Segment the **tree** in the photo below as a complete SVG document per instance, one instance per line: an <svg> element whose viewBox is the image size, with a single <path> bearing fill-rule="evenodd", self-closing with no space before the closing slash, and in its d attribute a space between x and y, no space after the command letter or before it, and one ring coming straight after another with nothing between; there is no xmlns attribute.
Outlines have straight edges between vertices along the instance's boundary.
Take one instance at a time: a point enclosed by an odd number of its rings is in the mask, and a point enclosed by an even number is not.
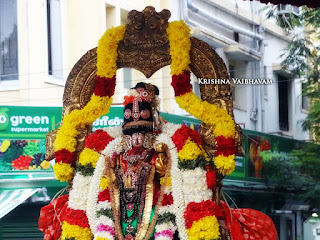
<svg viewBox="0 0 320 240"><path fill-rule="evenodd" d="M276 12L279 7L272 5L264 8L263 10L267 10L267 18L277 18L277 23L285 29L292 36L292 40L288 44L281 56L284 58L281 66L291 72L293 78L299 78L305 83L302 94L308 97L310 106L307 118L302 123L304 130L309 130L313 135L316 142L320 143L320 48L319 44L320 40L320 9L312 9L305 7L300 7L300 15L289 14L277 15ZM298 196L315 207L320 207L320 175L318 169L320 169L320 146L313 143L306 143L300 148L292 151L286 159L277 156L269 157L269 161L264 161L265 170L271 181L276 182L280 185L284 183L288 185L295 186L298 190ZM278 171L273 171L277 165Z"/></svg>
<svg viewBox="0 0 320 240"><path fill-rule="evenodd" d="M278 24L284 28L288 33L292 35L292 39L284 50L284 53L280 56L285 58L284 59L281 66L291 72L293 78L300 78L305 83L302 95L307 96L311 105L307 118L302 123L304 130L308 130L313 133L316 141L320 142L320 59L320 47L319 43L320 39L320 9L313 9L305 7L301 7L299 16L292 13L288 13L279 15L277 14L278 6L273 5L269 5L261 10L266 11L267 18L275 18Z"/></svg>

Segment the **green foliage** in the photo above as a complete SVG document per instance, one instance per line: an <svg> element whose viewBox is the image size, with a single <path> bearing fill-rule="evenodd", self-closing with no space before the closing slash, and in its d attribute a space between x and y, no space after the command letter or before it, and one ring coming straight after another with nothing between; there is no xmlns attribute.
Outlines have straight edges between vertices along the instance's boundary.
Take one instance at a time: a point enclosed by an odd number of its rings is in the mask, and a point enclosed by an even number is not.
<svg viewBox="0 0 320 240"><path fill-rule="evenodd" d="M269 151L264 151L260 153L263 163L263 169L262 171L263 175L267 177L268 183L274 185L279 185L281 182L281 187L285 188L292 187L298 188L302 188L302 183L300 179L299 170L296 165L295 158L284 153L281 153Z"/></svg>
<svg viewBox="0 0 320 240"><path fill-rule="evenodd" d="M301 21L300 17L292 13L278 14L280 9L278 8L281 6L277 5L273 5L271 4L264 7L259 11L261 12L265 12L265 15L267 19L275 19L277 24L278 25L288 31L293 29L293 27L297 26L301 26Z"/></svg>
<svg viewBox="0 0 320 240"><path fill-rule="evenodd" d="M12 168L11 164L0 159L0 171L3 171L12 170Z"/></svg>
<svg viewBox="0 0 320 240"><path fill-rule="evenodd" d="M304 130L311 129L315 135L317 139L318 138L320 137L320 101L316 100L314 100L312 105L309 110L309 113L307 117L303 122L302 127L303 125Z"/></svg>
<svg viewBox="0 0 320 240"><path fill-rule="evenodd" d="M289 155L281 153L269 151L266 151L260 155L262 159L264 167L263 168L263 173L267 178L268 183L282 189L295 189L297 198L304 200L314 207L320 207L320 175L319 171L320 167L320 146L312 143L307 143L299 149L293 150Z"/></svg>

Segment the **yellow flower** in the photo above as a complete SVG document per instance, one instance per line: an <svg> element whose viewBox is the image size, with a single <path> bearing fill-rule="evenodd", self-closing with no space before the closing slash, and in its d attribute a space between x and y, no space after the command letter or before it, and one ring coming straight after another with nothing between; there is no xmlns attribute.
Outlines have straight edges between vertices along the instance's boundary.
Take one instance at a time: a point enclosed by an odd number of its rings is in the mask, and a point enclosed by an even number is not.
<svg viewBox="0 0 320 240"><path fill-rule="evenodd" d="M205 155L205 153L201 146L200 148L197 143L194 142L189 139L188 139L182 149L179 151L178 156L179 157L181 161L194 160L199 156L201 155Z"/></svg>
<svg viewBox="0 0 320 240"><path fill-rule="evenodd" d="M62 234L61 236L62 240L68 239L87 240L92 240L93 236L89 228L83 228L77 225L72 225L64 221L63 225L62 226Z"/></svg>
<svg viewBox="0 0 320 240"><path fill-rule="evenodd" d="M108 113L113 99L107 96L103 97L92 95L90 100L86 106L81 110L74 110L69 114L64 117L63 122L64 122L60 128L57 135L56 139L54 143L54 147L55 151L60 151L58 150L66 149L70 151L70 152L74 152L76 147L77 143L76 137L81 129L95 121L99 117Z"/></svg>
<svg viewBox="0 0 320 240"><path fill-rule="evenodd" d="M171 75L177 74L176 75L180 74L185 70L190 70L189 63L190 65L190 58L189 53L191 48L190 35L190 30L183 20L179 21L170 22L168 26L167 31L170 47L170 53L172 62L171 63Z"/></svg>
<svg viewBox="0 0 320 240"><path fill-rule="evenodd" d="M189 239L192 240L198 240L202 239L207 240L218 239L220 238L219 225L219 224L215 216L207 216L197 221L193 222L191 229L187 229L187 234L189 235Z"/></svg>
<svg viewBox="0 0 320 240"><path fill-rule="evenodd" d="M230 174L231 173L235 170L235 155L231 155L226 157L226 156L221 155L214 157L214 163L217 169L221 174L226 175Z"/></svg>
<svg viewBox="0 0 320 240"><path fill-rule="evenodd" d="M112 28L108 29L99 41L98 47L97 50L97 75L103 77L109 78L114 77L112 76L116 74L117 67L116 63L118 55L117 50L119 42L123 39L125 31L125 26L118 26L120 27Z"/></svg>
<svg viewBox="0 0 320 240"><path fill-rule="evenodd" d="M98 237L96 237L95 240L110 240L108 238Z"/></svg>
<svg viewBox="0 0 320 240"><path fill-rule="evenodd" d="M166 186L171 186L171 178L170 175L167 179ZM162 178L161 176L160 181L161 186L164 182L165 178L163 177Z"/></svg>
<svg viewBox="0 0 320 240"><path fill-rule="evenodd" d="M40 165L43 169L49 169L50 167L50 163L48 161L44 160Z"/></svg>
<svg viewBox="0 0 320 240"><path fill-rule="evenodd" d="M61 149L66 149L71 152L74 152L77 144L77 139L72 137L68 137L66 136L59 130L55 141L53 145L55 150L56 151L63 150Z"/></svg>
<svg viewBox="0 0 320 240"><path fill-rule="evenodd" d="M79 163L82 165L86 165L90 163L91 163L94 168L96 167L96 164L100 156L100 154L93 150L88 148L84 148L84 149L81 153L79 159Z"/></svg>
<svg viewBox="0 0 320 240"><path fill-rule="evenodd" d="M108 181L107 177L103 176L101 180L100 185L99 185L102 190L104 190L108 188L109 186L109 179Z"/></svg>
<svg viewBox="0 0 320 240"><path fill-rule="evenodd" d="M227 138L234 138L235 132L235 126L234 122L232 118L227 111L207 102L208 101L203 101L196 96L193 92L189 92L183 95L175 97L176 101L181 108L184 109L191 114L205 123L211 125L215 127L214 132L214 136L223 136Z"/></svg>
<svg viewBox="0 0 320 240"><path fill-rule="evenodd" d="M5 140L1 145L0 151L2 152L6 152L10 145L10 141L9 140Z"/></svg>
<svg viewBox="0 0 320 240"><path fill-rule="evenodd" d="M73 178L74 174L74 169L70 166L72 165L65 163L63 163L59 162L61 163L56 163L53 167L57 180L60 180L61 182L65 181L69 181Z"/></svg>

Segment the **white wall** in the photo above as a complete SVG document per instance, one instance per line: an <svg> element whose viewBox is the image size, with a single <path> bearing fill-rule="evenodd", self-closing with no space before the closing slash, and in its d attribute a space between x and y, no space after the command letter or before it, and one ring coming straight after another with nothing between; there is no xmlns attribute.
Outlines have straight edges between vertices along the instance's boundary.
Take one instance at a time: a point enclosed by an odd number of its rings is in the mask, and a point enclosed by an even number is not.
<svg viewBox="0 0 320 240"><path fill-rule="evenodd" d="M187 14L185 1L173 0L134 1L96 0L92 1L80 0L61 1L61 29L63 78L49 77L48 68L48 58L46 0L18 0L18 30L19 80L15 86L11 87L11 92L0 83L0 96L2 105L61 106L64 85L69 72L75 63L89 50L97 46L98 41L107 28L125 23L125 14L132 9L142 10L146 5L152 5L159 11L168 7L172 14L171 20L186 18ZM253 101L253 86L237 86L237 99L235 103L235 120L239 123L245 123L245 128L270 133L279 131L279 121L277 75L273 70L272 65L282 62L279 57L289 38L282 29L276 26L270 21L266 21L257 10L263 4L257 3L228 0L224 1L212 0L193 0L197 7L202 8L231 24L249 31L254 31L253 24L263 25L265 29L263 58L261 59L260 68L267 67L266 77L274 80L274 84L267 86L267 98L261 95L262 91L259 86L255 86L257 100ZM242 60L232 59L225 52L225 48L232 44L236 44L233 38L233 31L224 27L215 25L207 21L200 21L199 25L210 29L212 33L220 34L224 39L217 50L218 54L223 58L227 66L231 64L236 65L238 77L252 78L254 75L252 62L246 62ZM301 109L301 83L295 79L291 85L291 95L290 122L292 131L288 134L297 139L308 139L308 133L303 132L300 125L296 123L307 116ZM171 79L168 67L159 71L148 81L157 85L160 89L160 95L164 100L161 105L161 110L172 113L187 114L183 111L177 109L174 99L173 90L170 85ZM125 91L122 84L117 84L115 102L121 104ZM240 33L240 44L252 47L252 40ZM144 81L145 77L140 73L132 72L133 85L139 80ZM252 121L249 116L254 107L254 101L258 110L257 121ZM123 82L122 70L119 70L117 79L119 83ZM213 45L209 39L209 44ZM212 39L216 36L213 34Z"/></svg>
<svg viewBox="0 0 320 240"><path fill-rule="evenodd" d="M266 20L264 16L258 10L266 5L255 2L226 0L227 1L209 0L193 0L192 2L196 7L205 11L212 15L221 19L235 27L241 28L246 31L255 31L254 25L261 25L264 29L264 37L262 45L260 49L262 56L260 61L257 61L255 66L253 59L249 62L231 57L224 50L231 44L238 44L234 41L233 32L237 29L231 30L226 28L218 24L203 19L194 12L185 10L184 18L198 23L199 29L206 29L206 32L201 32L200 36L206 36L210 45L217 46L217 36L224 36L224 41L219 43L221 46L216 51L225 62L227 67L230 64L236 67L235 77L248 78L265 78L273 80L273 84L265 86L258 85L254 86L247 85L236 86L236 100L234 103L234 109L235 121L243 126L244 123L246 129L276 134L283 132L284 136L301 140L306 140L310 138L308 132L303 132L299 121L306 117L306 112L301 110L301 83L296 79L289 79L289 110L289 132L284 132L279 130L279 111L278 78L279 74L285 74L275 70L274 66L280 64L284 58L280 56L290 40L290 36L282 29L274 24L273 20ZM255 51L252 38L240 33L239 36L240 39L239 44L250 48ZM252 110L257 110L256 121L251 119ZM265 95L265 87L267 91ZM211 40L208 35L211 35Z"/></svg>

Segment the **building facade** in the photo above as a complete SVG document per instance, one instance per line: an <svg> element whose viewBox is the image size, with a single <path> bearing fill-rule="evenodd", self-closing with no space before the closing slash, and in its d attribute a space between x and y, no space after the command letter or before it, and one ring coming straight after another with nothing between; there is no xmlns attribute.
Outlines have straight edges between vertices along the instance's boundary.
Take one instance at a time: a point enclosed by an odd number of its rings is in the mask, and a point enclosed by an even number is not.
<svg viewBox="0 0 320 240"><path fill-rule="evenodd" d="M0 93L1 105L12 106L62 106L62 98L65 84L69 73L76 62L89 50L96 47L100 38L106 29L126 23L126 18L129 11L135 9L140 11L149 5L154 6L156 10L169 9L172 15L170 21L182 19L190 26L192 35L207 42L220 56L224 61L232 79L270 79L272 84L232 84L235 121L244 129L280 136L296 140L309 140L309 133L302 130L300 121L307 117L308 101L302 95L302 80L291 77L289 72L283 70L280 64L283 59L281 55L292 36L272 20L266 20L264 11L260 11L265 5L255 1L229 0L132 0L67 0L0 0L0 28L1 32L0 63ZM126 91L140 81L146 81L156 85L160 88L161 112L189 116L176 105L171 84L170 70L168 66L156 72L150 79L134 69L120 69L117 73L117 83L114 104L121 105ZM302 239L301 211L295 210L284 210L278 220L280 240L289 239ZM193 76L193 84L195 92L199 92L199 81Z"/></svg>

